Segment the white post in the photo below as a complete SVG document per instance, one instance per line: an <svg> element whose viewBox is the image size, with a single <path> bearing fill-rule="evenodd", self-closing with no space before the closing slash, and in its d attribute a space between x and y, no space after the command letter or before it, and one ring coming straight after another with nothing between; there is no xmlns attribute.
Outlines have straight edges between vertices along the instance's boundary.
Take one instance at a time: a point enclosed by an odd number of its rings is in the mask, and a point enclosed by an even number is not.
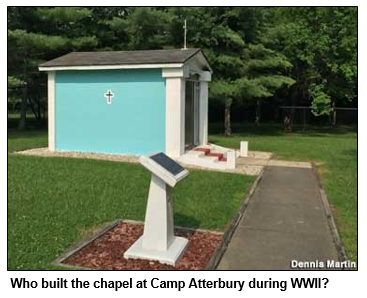
<svg viewBox="0 0 367 298"><path fill-rule="evenodd" d="M163 180L154 174L152 174L147 206L142 244L143 248L160 250L161 251L166 251L174 240L173 219L172 201L171 192L171 187L164 182Z"/></svg>
<svg viewBox="0 0 367 298"><path fill-rule="evenodd" d="M174 236L174 229L173 210L172 201L172 189L176 184L188 175L188 171L182 168L178 173L173 173L171 167L180 166L163 154L159 153L147 157L142 155L139 159L140 163L152 173L144 226L144 233L124 254L124 258L136 258L152 260L156 260L162 263L174 265L179 261L188 245L188 240L182 237ZM174 164L170 165L166 164L167 168L163 165L169 162Z"/></svg>
<svg viewBox="0 0 367 298"><path fill-rule="evenodd" d="M227 152L227 163L228 169L235 169L236 167L236 152L233 150L231 150Z"/></svg>
<svg viewBox="0 0 367 298"><path fill-rule="evenodd" d="M208 140L208 84L211 80L211 73L207 71L204 71L200 76L200 100L199 133L199 141L201 145L203 145L207 144Z"/></svg>
<svg viewBox="0 0 367 298"><path fill-rule="evenodd" d="M166 152L164 153L173 158L177 158L184 154L185 146L185 77L187 77L189 72L188 68L171 69L163 69L162 76L166 78Z"/></svg>
<svg viewBox="0 0 367 298"><path fill-rule="evenodd" d="M199 127L199 141L201 145L205 145L208 141L208 82L202 81L200 83L200 102Z"/></svg>
<svg viewBox="0 0 367 298"><path fill-rule="evenodd" d="M240 144L240 156L243 157L247 157L248 155L248 142L246 141L241 141Z"/></svg>
<svg viewBox="0 0 367 298"><path fill-rule="evenodd" d="M55 151L55 73L54 71L50 71L49 73L48 71L48 149L51 151Z"/></svg>

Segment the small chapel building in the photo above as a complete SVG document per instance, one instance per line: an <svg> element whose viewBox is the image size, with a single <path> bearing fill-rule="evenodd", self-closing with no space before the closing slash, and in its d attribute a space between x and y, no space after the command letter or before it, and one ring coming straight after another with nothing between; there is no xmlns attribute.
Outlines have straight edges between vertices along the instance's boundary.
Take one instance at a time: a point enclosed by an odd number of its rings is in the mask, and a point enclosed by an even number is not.
<svg viewBox="0 0 367 298"><path fill-rule="evenodd" d="M201 49L176 49L170 50L99 52L73 52L39 65L39 70L48 72L48 146L50 151L71 151L142 155L158 152L164 152L175 159L181 156L188 150L207 143L208 133L208 84L211 80L212 69Z"/></svg>

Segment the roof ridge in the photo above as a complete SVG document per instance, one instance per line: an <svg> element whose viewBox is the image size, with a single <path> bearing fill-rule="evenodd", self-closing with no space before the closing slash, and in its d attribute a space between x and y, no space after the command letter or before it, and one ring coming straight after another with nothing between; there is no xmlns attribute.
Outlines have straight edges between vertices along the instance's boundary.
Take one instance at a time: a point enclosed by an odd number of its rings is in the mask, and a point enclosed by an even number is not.
<svg viewBox="0 0 367 298"><path fill-rule="evenodd" d="M122 52L126 53L131 52L140 52L165 51L188 51L193 50L197 52L198 51L202 49L200 48L189 48L185 49L162 49L144 50L126 50L108 51L72 51L64 55L66 55L74 53L118 53Z"/></svg>
<svg viewBox="0 0 367 298"><path fill-rule="evenodd" d="M200 48L191 48L189 49L169 49L147 50L121 51L92 51L88 52L80 51L82 52L74 51L40 64L39 67L57 67L103 65L129 65L136 64L134 65L143 64L167 64L184 63L202 51Z"/></svg>

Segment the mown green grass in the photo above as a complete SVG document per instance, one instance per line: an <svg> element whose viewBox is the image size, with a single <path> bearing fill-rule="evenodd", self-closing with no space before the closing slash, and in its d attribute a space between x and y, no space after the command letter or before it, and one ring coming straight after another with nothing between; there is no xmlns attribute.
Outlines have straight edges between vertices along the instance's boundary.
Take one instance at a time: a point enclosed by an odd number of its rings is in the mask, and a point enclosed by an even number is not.
<svg viewBox="0 0 367 298"><path fill-rule="evenodd" d="M20 151L28 149L33 148L47 147L48 138L47 137L47 133L43 130L31 130L20 133L20 132L16 130L8 131L8 152Z"/></svg>
<svg viewBox="0 0 367 298"><path fill-rule="evenodd" d="M300 128L295 127L294 132L285 134L281 126L273 125L264 125L257 127L250 125L245 126L241 125L234 125L234 133L232 137L225 137L220 133L221 127L215 124L211 129L212 133L209 138L210 142L216 143L223 146L238 148L241 140L245 140L249 141L249 149L254 150L274 152L278 159L294 160L301 161L312 161L316 163L318 170L321 175L323 185L326 190L329 202L332 206L340 235L349 257L352 261L357 261L357 131L356 127L306 127L305 132Z"/></svg>
<svg viewBox="0 0 367 298"><path fill-rule="evenodd" d="M53 269L51 262L61 253L80 239L85 232L101 225L119 218L139 220L144 220L146 202L151 174L140 165L96 160L65 158L49 158L17 155L10 153L8 157L8 269ZM242 175L227 173L209 172L190 170L190 175L175 187L173 194L175 225L222 230L235 215L239 206L254 178ZM46 146L47 137L45 131L24 132L9 132L8 147L9 152L35 147Z"/></svg>

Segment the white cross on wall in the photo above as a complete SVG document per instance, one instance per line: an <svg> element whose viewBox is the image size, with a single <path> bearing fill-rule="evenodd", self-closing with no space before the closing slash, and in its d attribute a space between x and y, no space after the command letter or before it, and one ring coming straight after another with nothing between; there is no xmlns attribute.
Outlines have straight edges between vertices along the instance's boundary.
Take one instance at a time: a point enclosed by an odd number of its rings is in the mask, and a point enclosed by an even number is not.
<svg viewBox="0 0 367 298"><path fill-rule="evenodd" d="M111 90L108 90L107 93L106 92L104 96L105 96L107 100L107 104L111 104L112 103L112 99L114 96L114 95Z"/></svg>

